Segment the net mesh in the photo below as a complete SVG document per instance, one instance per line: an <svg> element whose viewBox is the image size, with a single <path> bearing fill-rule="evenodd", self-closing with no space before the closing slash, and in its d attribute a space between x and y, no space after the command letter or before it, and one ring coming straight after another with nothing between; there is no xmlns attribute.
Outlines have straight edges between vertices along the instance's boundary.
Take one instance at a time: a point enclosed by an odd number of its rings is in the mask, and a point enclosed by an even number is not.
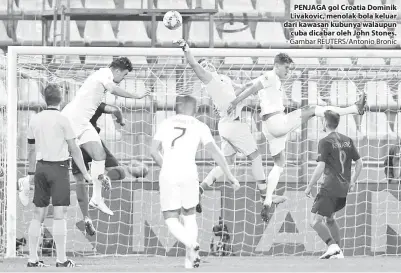
<svg viewBox="0 0 401 273"><path fill-rule="evenodd" d="M166 118L174 114L174 103L176 94L190 93L198 99L199 108L197 117L209 126L217 143L221 143L217 132L218 116L200 82L191 69L180 57L166 56L131 56L135 68L120 85L128 91L141 93L146 88L151 89L154 95L140 100L117 98L111 95L106 95L105 102L120 106L127 122L123 128L115 123L110 115L103 115L98 123L101 128L101 136L106 142L108 147L123 165L130 165L133 159L141 161L148 165L150 171L145 179L137 179L129 175L122 181L114 181L112 192L103 194L106 203L114 212L114 216L110 217L94 209L90 209L90 214L97 232L93 237L85 234L82 216L73 189L71 196L71 205L68 209L68 238L67 251L76 255L125 255L138 253L175 256L184 254L185 248L170 235L161 215L158 188L158 170L150 156L150 144L158 124ZM362 118L350 116L342 117L338 131L352 137L366 163L361 175L358 190L349 195L347 208L337 214L342 237L345 255L357 255L398 254L399 213L400 209L398 184L387 185L383 170L383 162L389 150L389 145L395 143L399 132L398 103L397 99L400 74L396 66L374 64L374 58L363 64L347 58L344 63L330 63L341 59L321 59L317 64L314 59L296 59L291 77L284 83L286 111L291 111L307 104L348 106L354 103L362 91L367 92L370 109ZM248 160L241 153L236 157L235 174L243 186L235 193L221 181L217 181L212 190L206 191L203 201L203 213L197 215L199 230L199 242L203 253L218 255L257 255L268 254L305 255L318 254L326 248L309 225L310 211L314 199L306 198L304 192L305 186L313 171L317 154L317 141L324 136L321 120L315 117L289 135L286 148L287 164L275 193L289 197L288 202L277 206L272 218L267 225L262 222L259 214L261 209L260 199ZM108 65L114 57L86 56L22 56L18 60L18 178L27 175L27 130L30 118L45 106L41 91L49 83L57 83L62 86L66 103L72 99L85 79L97 69ZM237 83L245 83L257 77L264 71L272 68L273 58L217 58L210 58L221 74L228 76ZM247 100L241 116L242 120L250 124L262 156L267 174L273 165L266 140L261 132L257 97L252 97ZM27 233L29 222L32 217L32 203L25 207L17 200L17 238L28 238ZM52 208L43 227L42 255L54 255L51 234ZM196 156L200 180L215 166L210 155L200 148ZM4 230L5 217L4 188L2 183L0 194L1 220L0 231ZM222 238L212 228L227 225L229 237ZM1 130L0 156L5 157L5 130ZM1 128L6 125L5 115L0 111ZM20 247L21 252L26 252L28 247ZM1 97L7 93L0 87Z"/></svg>

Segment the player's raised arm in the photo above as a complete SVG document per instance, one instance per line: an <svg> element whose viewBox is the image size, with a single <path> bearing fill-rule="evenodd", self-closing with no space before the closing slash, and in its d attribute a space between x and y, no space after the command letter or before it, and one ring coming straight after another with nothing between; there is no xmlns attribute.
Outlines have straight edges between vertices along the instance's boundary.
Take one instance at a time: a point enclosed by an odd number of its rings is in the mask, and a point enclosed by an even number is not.
<svg viewBox="0 0 401 273"><path fill-rule="evenodd" d="M238 95L237 96L230 104L230 106L228 110L228 113L230 113L235 109L238 104L250 96L255 94L259 91L266 87L267 84L262 82L262 78L266 78L263 76L260 77L254 81L247 84L248 87Z"/></svg>
<svg viewBox="0 0 401 273"><path fill-rule="evenodd" d="M208 84L212 79L213 77L212 72L207 70L207 62L205 59L201 59L197 62L196 60L192 54L191 54L189 46L185 40L184 39L180 39L180 40L174 42L177 44L182 48L184 52L184 56L185 56L189 64L194 71L197 76L204 84Z"/></svg>

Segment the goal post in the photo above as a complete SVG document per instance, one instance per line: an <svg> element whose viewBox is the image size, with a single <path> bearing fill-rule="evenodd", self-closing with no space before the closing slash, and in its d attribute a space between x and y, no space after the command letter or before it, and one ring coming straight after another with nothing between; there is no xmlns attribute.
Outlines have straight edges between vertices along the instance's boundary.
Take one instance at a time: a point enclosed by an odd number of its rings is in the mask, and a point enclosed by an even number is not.
<svg viewBox="0 0 401 273"><path fill-rule="evenodd" d="M178 62L169 63L169 60L184 57L181 48L125 48L119 47L115 48L109 47L47 47L25 46L17 47L13 46L8 48L7 59L7 114L6 120L7 124L7 139L5 183L6 204L3 208L6 216L5 233L0 235L6 237L6 258L16 257L15 245L17 234L17 223L19 216L17 210L18 199L17 194L18 165L19 161L17 149L19 144L18 117L19 106L18 101L19 83L22 73L28 73L28 77L33 75L44 82L49 81L44 74L36 75L36 69L48 72L58 80L63 79L63 74L74 73L71 80L82 83L86 75L100 67L105 66L104 62L92 65L92 68L87 68L81 63L62 63L54 66L52 62L44 62L37 65L27 66L21 64L20 59L24 59L23 63L39 56L52 60L52 56L96 56L100 59L118 56L137 57L145 57L151 61L147 64L139 63L134 65L134 72L147 74L142 79L146 86L157 83L150 83L152 78L160 82L163 73L164 77L172 77L173 73L178 72L184 75L174 77L177 83L173 88L177 89L172 92L178 94L186 88L192 88L196 80L191 68L187 65L184 59ZM215 60L221 73L234 77L234 81L245 82L255 78L263 71L272 68L274 56L282 52L287 53L295 60L294 69L297 74L297 79L300 83L295 87L294 79L291 83L292 92L299 92L300 96L295 108L304 105L308 100L308 94L313 88L317 93L331 90L323 85L310 88L311 84L327 78L333 82L340 78L344 81L358 81L364 85L369 78L379 82L381 77L388 79L396 79L398 84L401 77L399 70L401 62L395 65L387 61L382 64L373 61L377 59L386 60L401 58L401 53L393 50L380 50L300 49L226 49L196 48L190 50L195 57L205 57ZM299 162L301 156L306 161L306 166L314 164L310 154L316 154L316 145L305 144L305 139L301 139L301 134L297 134L297 136L289 140L295 148L292 149L295 171L289 172L282 176L281 182L282 194L291 183L290 188L302 189L302 184L309 178L311 169L307 167L304 171L298 172L305 164ZM144 232L142 227L130 223L131 230L129 247L135 250L126 251L128 254L142 251L146 248L140 238L131 233L136 231ZM247 252L253 254L255 250L264 253L269 251L261 246L255 247L249 245L247 231L240 229L241 236L235 238L233 244L239 244L242 239L246 246L246 251L237 246L239 253ZM383 153L371 155L375 149L385 150L389 146L385 144L371 148L369 140L366 136L369 132L365 132L363 148L367 150L366 156L375 162L383 161ZM139 192L138 189L155 188L131 178L131 196L139 196L149 202L146 198L147 193ZM378 163L363 175L364 182L378 181L384 179L379 173L382 166ZM125 140L119 140L118 145L126 144L130 149L122 158L131 158L136 155L130 153L138 152L146 154L146 144L140 149L134 148L135 144ZM323 57L331 60L340 59L355 60L359 58L372 60L372 64L366 63L360 64L356 62L331 64L327 61L322 62ZM309 122L302 129L307 131L306 136L313 133L315 142L321 134L316 132L320 127L316 124L311 127ZM264 137L259 135L259 140L265 162L270 162L270 157ZM246 167L241 173L241 182L248 183L254 181ZM305 198L300 195L290 195L296 198L305 213L309 213ZM156 122L145 122L150 128L150 132L140 132L147 140L153 135ZM235 210L235 208L212 208L214 215L225 216L227 210ZM398 111L399 103L394 104L375 107L381 111L392 108ZM388 143L394 140L389 132L381 132ZM130 128L124 129L138 140L142 139L137 132L129 132ZM280 228L273 217L271 231L275 231ZM311 233L304 228L301 235L307 240ZM148 178L152 182L157 182L157 177L151 172ZM201 167L204 176L213 164L211 162L209 167ZM253 209L259 206L259 201L251 199ZM313 242L304 242L315 246L319 244L317 239L313 237ZM319 62L296 62L305 59L315 59ZM339 104L346 102L347 98L336 98ZM236 228L236 223L232 220L229 224L232 230ZM223 58L234 58L229 63L222 61ZM126 102L119 101L120 105L131 109L133 106L124 106ZM207 227L201 226L200 228L213 230L209 222ZM360 86L356 86L354 91L358 94L361 90ZM99 218L98 223L102 222L108 225L107 220ZM242 58L248 58L251 62L237 61ZM367 131L371 130L369 124L362 127ZM206 94L201 92L201 100L207 98ZM227 196L234 203L235 195ZM266 163L266 173L270 168L270 163ZM257 218L259 213L255 211L252 217ZM347 85L340 84L336 88L340 89ZM68 66L73 67L75 72L70 72ZM170 96L163 103L171 102ZM162 59L166 59L166 63L158 63ZM326 94L326 99L330 101L330 94ZM132 120L131 130L134 126L135 120ZM290 211L289 205L282 205ZM296 237L296 243L303 239ZM134 106L146 108L145 104L139 104L143 106ZM145 215L133 215L140 217L148 217ZM218 198L216 194L209 198ZM253 117L249 117L245 120L250 121ZM205 238L212 235L208 232ZM218 187L222 187L221 183L217 183ZM314 248L312 252L316 252L319 250ZM338 92L335 94L344 94L344 92ZM158 203L157 199L151 200ZM355 215L360 212L355 210ZM291 238L286 241L291 243ZM80 210L77 206L74 210ZM262 242L264 237L260 235ZM111 254L106 250L105 254ZM260 130L254 129L255 133ZM301 225L306 226L304 221ZM166 106L165 109L172 110ZM82 77L81 72L85 72ZM245 198L250 198L248 194ZM369 225L374 226L374 222ZM63 65L66 69L62 70ZM247 163L245 158L243 162Z"/></svg>

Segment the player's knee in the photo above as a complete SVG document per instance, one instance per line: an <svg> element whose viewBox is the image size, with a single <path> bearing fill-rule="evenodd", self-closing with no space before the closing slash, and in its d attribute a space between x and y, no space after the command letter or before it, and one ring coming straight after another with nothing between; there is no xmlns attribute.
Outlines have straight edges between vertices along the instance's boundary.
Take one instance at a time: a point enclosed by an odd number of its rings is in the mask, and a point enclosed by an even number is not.
<svg viewBox="0 0 401 273"><path fill-rule="evenodd" d="M65 214L66 216L67 210L68 208L65 206L54 206L53 209L53 218L56 220L60 220L65 219Z"/></svg>
<svg viewBox="0 0 401 273"><path fill-rule="evenodd" d="M321 215L314 214L311 220L310 225L313 228L317 225L323 222L323 217L319 216Z"/></svg>
<svg viewBox="0 0 401 273"><path fill-rule="evenodd" d="M35 208L33 215L33 218L41 223L43 223L46 217L46 208Z"/></svg>

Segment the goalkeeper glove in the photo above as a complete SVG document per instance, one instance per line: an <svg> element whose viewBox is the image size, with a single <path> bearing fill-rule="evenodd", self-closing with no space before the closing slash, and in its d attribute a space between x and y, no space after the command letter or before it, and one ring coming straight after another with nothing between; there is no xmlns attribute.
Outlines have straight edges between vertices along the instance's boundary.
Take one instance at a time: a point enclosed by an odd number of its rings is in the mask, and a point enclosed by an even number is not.
<svg viewBox="0 0 401 273"><path fill-rule="evenodd" d="M189 50L189 46L187 42L183 39L179 39L179 40L174 41L174 44L176 44L180 47L181 47L184 52L187 52Z"/></svg>

